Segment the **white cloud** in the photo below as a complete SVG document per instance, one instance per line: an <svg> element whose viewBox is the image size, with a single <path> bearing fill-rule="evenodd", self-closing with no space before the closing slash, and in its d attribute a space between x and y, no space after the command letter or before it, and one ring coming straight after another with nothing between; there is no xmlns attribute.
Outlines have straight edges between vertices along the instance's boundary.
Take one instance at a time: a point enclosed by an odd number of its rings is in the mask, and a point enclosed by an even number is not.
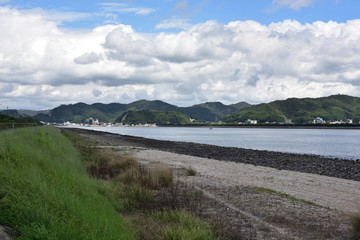
<svg viewBox="0 0 360 240"><path fill-rule="evenodd" d="M62 103L87 102L130 102L140 98L151 99L160 99L175 104L186 106L205 101L222 101L227 104L246 100L252 103L263 102L290 97L315 97L341 93L353 95L360 95L360 20L353 20L345 23L327 22L315 22L311 24L302 24L296 21L288 20L266 26L254 21L235 21L225 25L212 21L194 25L178 33L140 34L129 25L104 25L87 32L73 32L60 30L55 22L43 17L39 12L24 12L0 6L0 30L2 34L0 41L0 101L6 101L20 108L43 108L54 107Z"/></svg>
<svg viewBox="0 0 360 240"><path fill-rule="evenodd" d="M131 6L127 4L123 3L103 3L99 4L102 5L102 11L107 12L129 13L133 13L137 15L147 15L151 13L156 11L155 9L151 8L137 7Z"/></svg>
<svg viewBox="0 0 360 240"><path fill-rule="evenodd" d="M281 7L288 7L295 10L299 11L301 8L310 6L314 1L315 0L273 0L272 4L274 9L275 10Z"/></svg>
<svg viewBox="0 0 360 240"><path fill-rule="evenodd" d="M82 55L74 59L74 62L78 64L88 64L100 62L99 61L103 58L97 54L93 52L90 53L85 53Z"/></svg>
<svg viewBox="0 0 360 240"><path fill-rule="evenodd" d="M187 19L181 19L175 18L173 19L169 19L165 20L160 23L156 25L156 29L165 29L178 28L183 29L185 30L190 28L191 24L189 24Z"/></svg>

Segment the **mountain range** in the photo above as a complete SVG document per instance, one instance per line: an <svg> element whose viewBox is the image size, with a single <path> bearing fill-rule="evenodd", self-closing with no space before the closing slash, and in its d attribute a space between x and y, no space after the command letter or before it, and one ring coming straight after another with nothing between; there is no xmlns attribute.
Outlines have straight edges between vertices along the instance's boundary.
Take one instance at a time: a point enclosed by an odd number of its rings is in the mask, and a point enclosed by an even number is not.
<svg viewBox="0 0 360 240"><path fill-rule="evenodd" d="M67 121L77 123L85 123L86 119L91 117L97 119L101 122L113 122L120 116L129 111L149 110L166 111L175 111L186 115L189 117L202 121L216 121L227 115L243 108L251 106L251 105L245 102L240 102L236 104L229 105L225 105L219 102L209 102L196 105L189 107L180 107L158 100L152 101L144 100L140 100L129 104L113 103L107 104L97 103L89 105L84 103L79 103L66 105L62 105L51 110L47 113L41 113L34 116L34 118L40 121L61 123Z"/></svg>
<svg viewBox="0 0 360 240"><path fill-rule="evenodd" d="M360 98L344 95L333 95L328 97L314 98L304 98L300 99L296 98L291 98L284 100L280 100L264 104L253 105L253 106L237 111L223 118L222 121L228 123L243 122L247 119L252 119L256 120L260 123L271 122L284 122L285 118L290 119L295 123L308 123L318 117L320 117L325 121L332 121L352 119L354 122L359 123L360 117Z"/></svg>
<svg viewBox="0 0 360 240"><path fill-rule="evenodd" d="M146 122L153 123L155 118L158 124L162 121L172 124L188 124L187 118L191 118L201 122L212 122L220 120L225 123L234 123L243 122L249 119L257 120L258 123L275 122L284 122L284 119L291 119L293 123L308 123L318 117L322 118L326 121L331 121L351 119L358 124L360 120L360 98L344 95L332 95L332 96L317 98L292 98L254 105L244 102L240 102L236 104L225 105L220 102L208 102L187 107L180 107L157 100L153 101L143 100L136 101L128 104L114 103L107 104L97 103L89 105L84 103L79 103L60 106L48 111L40 111L10 110L0 112L0 114L6 114L18 118L26 117L33 114L33 118L40 121L60 123L65 122L85 123L87 119L91 117L97 119L101 122L121 122L124 118L124 123ZM169 121L172 118L175 122Z"/></svg>

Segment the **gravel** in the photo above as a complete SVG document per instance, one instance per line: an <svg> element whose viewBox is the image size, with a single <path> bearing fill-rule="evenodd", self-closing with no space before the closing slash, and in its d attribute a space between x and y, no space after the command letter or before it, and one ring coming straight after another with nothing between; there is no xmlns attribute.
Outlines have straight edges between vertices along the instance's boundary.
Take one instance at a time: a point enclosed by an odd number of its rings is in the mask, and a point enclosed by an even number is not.
<svg viewBox="0 0 360 240"><path fill-rule="evenodd" d="M281 170L288 170L308 173L346 179L360 181L360 162L358 161L323 157L316 155L296 154L249 149L230 147L224 147L212 145L184 142L157 140L105 132L82 129L74 129L64 128L65 131L72 131L80 133L90 133L94 135L110 137L114 142L121 141L130 145L188 155L225 161L240 163L251 164L255 166L260 166L269 167Z"/></svg>

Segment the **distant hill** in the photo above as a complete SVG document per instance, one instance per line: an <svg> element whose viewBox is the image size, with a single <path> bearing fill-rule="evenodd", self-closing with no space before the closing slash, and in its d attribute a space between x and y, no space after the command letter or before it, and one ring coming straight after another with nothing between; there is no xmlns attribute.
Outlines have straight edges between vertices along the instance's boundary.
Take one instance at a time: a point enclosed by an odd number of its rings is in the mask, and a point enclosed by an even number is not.
<svg viewBox="0 0 360 240"><path fill-rule="evenodd" d="M241 102L236 104L229 105L225 105L220 102L209 102L200 104L191 107L181 108L177 111L179 111L192 117L196 119L202 120L205 121L214 121L219 120L223 117L244 108L251 106L251 105L245 102Z"/></svg>
<svg viewBox="0 0 360 240"><path fill-rule="evenodd" d="M97 103L89 105L84 103L71 104L67 105L62 105L51 110L47 113L43 113L35 115L34 118L40 121L61 123L68 121L78 123L85 123L86 119L91 117L102 122L113 122L120 116L126 112L131 110L135 111L142 110L175 111L196 119L202 121L214 121L242 108L251 105L244 102L231 105L224 105L221 103L207 103L191 106L193 107L180 107L157 100L154 101L141 100L128 104L113 103L107 104Z"/></svg>
<svg viewBox="0 0 360 240"><path fill-rule="evenodd" d="M50 111L48 110L39 110L41 111L33 110L27 110L21 109L16 111L18 112L18 113L24 116L28 116L32 117L38 114L42 114L40 113L46 114Z"/></svg>
<svg viewBox="0 0 360 240"><path fill-rule="evenodd" d="M4 130L5 129L11 128L13 126L10 124L3 124L6 123L35 123L40 124L39 122L35 120L30 117L15 118L15 117L10 116L2 114L0 114L0 130Z"/></svg>
<svg viewBox="0 0 360 240"><path fill-rule="evenodd" d="M49 112L49 110L35 111L37 110L21 110L9 109L7 110L2 110L1 109L0 114L9 116L20 119L23 118L33 117L34 116L41 113L45 113L45 114Z"/></svg>
<svg viewBox="0 0 360 240"><path fill-rule="evenodd" d="M115 120L115 122L119 123L130 124L145 124L147 123L152 124L156 123L158 125L168 125L191 124L190 119L187 115L174 111L151 110L137 110L139 111L130 110L121 115L120 117Z"/></svg>
<svg viewBox="0 0 360 240"><path fill-rule="evenodd" d="M0 111L0 114L8 116L19 119L28 117L28 115L20 113L19 111L12 109L7 109L9 110L4 110Z"/></svg>
<svg viewBox="0 0 360 240"><path fill-rule="evenodd" d="M326 121L330 121L352 119L356 122L359 122L360 118L360 98L344 95L333 95L328 97L314 98L305 98L301 99L295 98L291 98L284 100L280 100L265 104L254 105L250 107L237 111L223 118L222 121L229 123L239 122L243 122L247 119L257 120L261 123L268 122L283 122L285 118L291 119L295 123L307 123L313 120L317 117L321 117Z"/></svg>

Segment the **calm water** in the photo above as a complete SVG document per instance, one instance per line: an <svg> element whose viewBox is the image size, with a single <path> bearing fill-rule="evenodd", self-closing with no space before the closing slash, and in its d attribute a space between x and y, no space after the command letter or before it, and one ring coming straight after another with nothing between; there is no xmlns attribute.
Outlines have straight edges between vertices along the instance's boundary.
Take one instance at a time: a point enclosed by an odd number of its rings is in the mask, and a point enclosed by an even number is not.
<svg viewBox="0 0 360 240"><path fill-rule="evenodd" d="M162 140L183 141L209 144L222 146L264 150L286 152L306 154L313 154L332 157L335 158L360 159L360 130L326 129L273 129L251 128L214 128L211 130L208 128L194 128L158 127L154 128L138 127L93 127L90 129L116 133Z"/></svg>

